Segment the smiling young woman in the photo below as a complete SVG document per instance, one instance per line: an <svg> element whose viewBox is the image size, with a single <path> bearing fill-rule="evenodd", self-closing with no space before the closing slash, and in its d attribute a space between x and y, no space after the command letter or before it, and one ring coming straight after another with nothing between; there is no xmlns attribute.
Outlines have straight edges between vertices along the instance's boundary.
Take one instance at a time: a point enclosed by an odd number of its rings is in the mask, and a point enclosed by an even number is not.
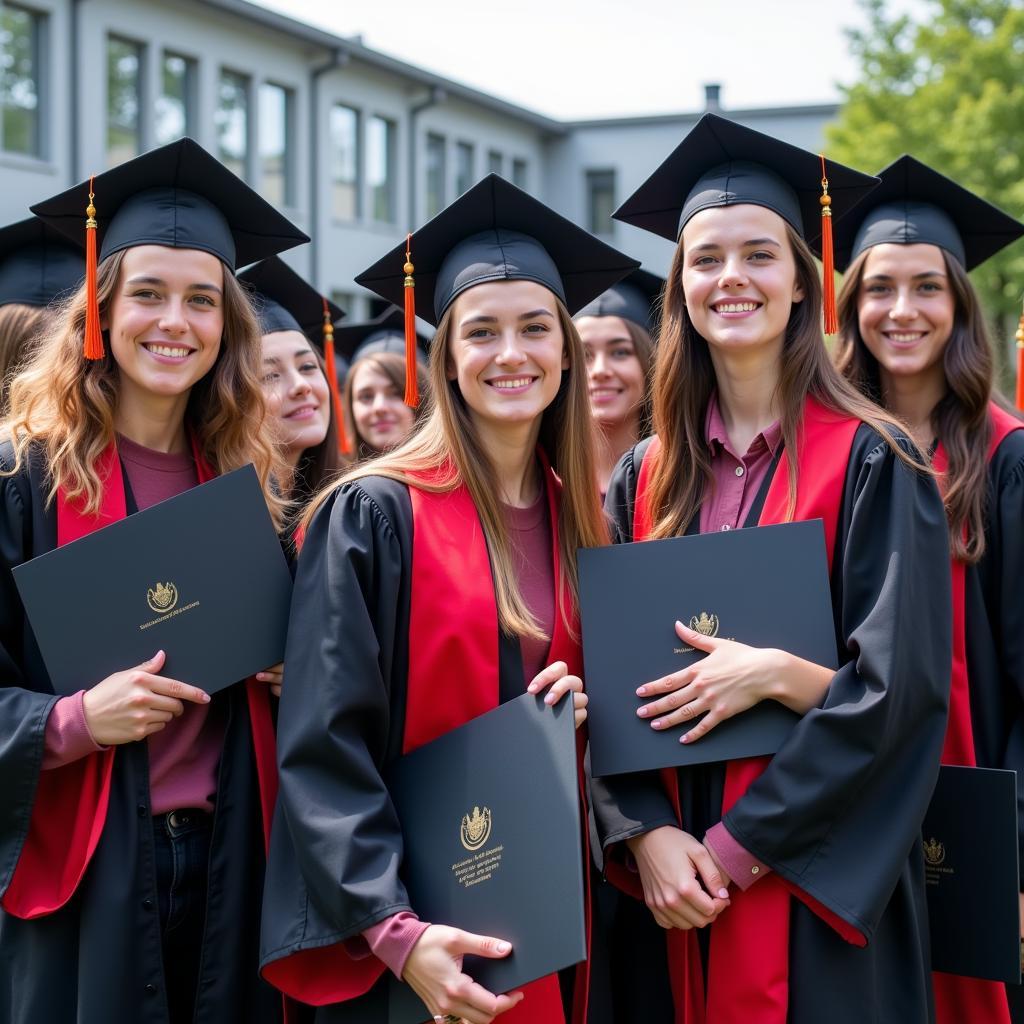
<svg viewBox="0 0 1024 1024"><path fill-rule="evenodd" d="M461 970L463 955L506 956L511 948L501 937L476 936L416 917L401 879L402 837L382 776L392 760L528 689L553 704L572 693L578 725L585 717L576 608L576 550L609 539L594 487L584 355L569 314L636 265L507 183L492 174L410 238L416 266L415 312L438 327L428 357L432 402L419 431L397 448L353 471L313 502L299 564L286 657L288 680L279 720L281 810L268 864L267 891L276 893L263 918L264 975L286 992L323 1008L317 1019L387 1019L387 967L412 986L431 1012L482 1024L501 1012L503 1020L555 1024L566 1017L556 975L511 994L488 993ZM403 300L405 247L401 245L358 279L388 300ZM572 1007L579 1020L585 999Z"/></svg>
<svg viewBox="0 0 1024 1024"><path fill-rule="evenodd" d="M40 216L83 244L91 188L102 211L96 218L98 265L56 315L50 334L12 385L10 417L2 424L0 532L0 662L3 666L0 712L6 742L0 756L5 783L0 799L0 957L5 965L0 997L10 1021L192 1022L194 1014L226 1022L279 1021L282 1001L257 977L255 952L265 834L275 774L268 682L280 682L277 669L211 698L187 682L163 676L164 654L100 680L85 679L73 696L56 697L11 577L12 567L245 463L255 464L271 514L280 523L282 505L269 483L276 464L271 441L263 435L259 332L249 302L234 276L234 265L295 245L306 237L189 139L131 161L34 208ZM101 350L82 347L94 327ZM262 226L257 238L245 228L253 220Z"/></svg>
<svg viewBox="0 0 1024 1024"><path fill-rule="evenodd" d="M615 216L678 242L665 294L654 381L654 437L627 454L612 480L606 505L624 542L817 518L824 520L840 665L837 673L780 651L704 637L676 622L682 640L708 654L693 667L639 687L638 715L660 730L708 713L681 738L692 743L723 719L772 698L804 716L774 757L711 763L656 774L595 780L594 805L609 877L646 903L660 929L637 930L629 967L615 977L621 1021L795 1024L891 1019L926 1024L931 1016L921 856L910 856L936 777L945 721L950 646L948 549L938 491L914 447L891 418L854 391L832 368L821 337L822 286L806 239L820 232L823 169L835 204L842 209L869 190L874 180L714 115L707 115Z"/></svg>
<svg viewBox="0 0 1024 1024"><path fill-rule="evenodd" d="M881 172L882 186L846 219L837 233L837 266L847 271L839 297L840 334L835 361L848 380L901 418L940 473L953 555L954 652L949 722L942 763L1016 770L1019 790L1024 794L1024 754L1017 739L1024 727L1024 603L1017 592L1024 573L1024 422L998 399L994 389L992 352L979 299L966 273L1024 234L1024 225L913 158L905 155ZM938 1024L978 1020L999 1024L1010 1021L1006 990L996 983L935 972L933 979ZM1024 831L1017 845L1024 852Z"/></svg>

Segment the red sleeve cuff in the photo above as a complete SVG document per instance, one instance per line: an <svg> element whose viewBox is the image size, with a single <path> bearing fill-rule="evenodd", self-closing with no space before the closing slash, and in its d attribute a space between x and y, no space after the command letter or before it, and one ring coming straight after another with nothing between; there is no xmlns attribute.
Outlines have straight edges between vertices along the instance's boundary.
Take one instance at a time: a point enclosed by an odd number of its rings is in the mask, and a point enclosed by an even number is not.
<svg viewBox="0 0 1024 1024"><path fill-rule="evenodd" d="M62 698L55 703L47 720L44 737L43 770L58 768L91 754L107 749L96 744L89 730L84 711L84 689L74 694Z"/></svg>
<svg viewBox="0 0 1024 1024"><path fill-rule="evenodd" d="M397 978L401 979L406 961L413 948L423 933L430 925L426 922L420 921L414 913L403 911L391 916L365 930L362 934L371 952L391 970Z"/></svg>
<svg viewBox="0 0 1024 1024"><path fill-rule="evenodd" d="M713 852L731 880L743 891L748 889L761 878L770 873L771 869L752 855L728 832L723 823L719 822L706 832L704 842Z"/></svg>

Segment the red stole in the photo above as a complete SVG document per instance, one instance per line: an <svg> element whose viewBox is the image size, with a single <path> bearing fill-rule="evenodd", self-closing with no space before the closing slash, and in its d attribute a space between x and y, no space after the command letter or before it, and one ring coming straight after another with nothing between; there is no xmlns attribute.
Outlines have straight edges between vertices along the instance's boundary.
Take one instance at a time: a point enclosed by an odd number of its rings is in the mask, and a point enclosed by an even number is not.
<svg viewBox="0 0 1024 1024"><path fill-rule="evenodd" d="M976 766L976 761L971 718L970 691L966 655L966 565L955 558L952 562L953 648L949 717L942 758L942 764ZM934 972L932 978L935 996L937 1024L960 1024L965 1021L984 1021L988 1024L1011 1024L1005 988L1001 983ZM989 407L992 432L986 458L990 462L1000 444L1013 430L1024 429L1024 423L991 402ZM940 442L933 459L933 468L943 476L948 469L948 456Z"/></svg>
<svg viewBox="0 0 1024 1024"><path fill-rule="evenodd" d="M788 1009L790 896L797 897L849 942L863 946L867 942L859 932L802 890L772 872L746 891L733 891L731 907L711 926L711 947L706 1000L695 931L667 931L671 980L678 1024L786 1024ZM788 453L784 451L772 478L758 525L819 518L824 522L826 549L831 570L849 456L860 420L830 411L808 396L797 440L798 480L795 511L789 518ZM634 513L634 540L648 539L653 523L647 492L651 474L660 455L660 443L655 436L646 451L639 474ZM727 763L722 811L724 815L768 765L770 758L749 758ZM663 783L681 821L677 772L672 768L662 772Z"/></svg>
<svg viewBox="0 0 1024 1024"><path fill-rule="evenodd" d="M409 486L413 523L408 673L403 752L408 752L499 706L499 625L489 553L477 511L467 488L461 485L450 491L434 492L413 485ZM387 969L376 957L351 958L343 943L295 953L263 968L264 977L289 994L314 1005L326 1005L364 995ZM525 998L516 1008L501 1016L502 1024L565 1024L557 975L552 975L524 986ZM563 580L548 661L565 660L571 674L582 674L581 648L563 622L560 607L573 608L571 596ZM553 539L554 580L562 581L558 535L559 482L545 461L545 478ZM583 1020L587 979L586 965L577 972L574 1017ZM450 481L451 469L446 466L414 477L426 483ZM458 681L458 685L438 686L440 680ZM579 633L574 615L572 632Z"/></svg>
<svg viewBox="0 0 1024 1024"><path fill-rule="evenodd" d="M58 768L39 772L29 829L10 884L0 903L7 913L26 919L47 915L64 906L73 895L87 869L104 828L108 808L112 770L117 747L111 747ZM100 513L94 516L84 513L79 502L69 500L63 488L57 492L57 546L72 542L127 516L124 482L115 443L111 442L94 467L102 486ZM268 686L249 680L246 685L263 815L264 839L267 844L277 790L276 755ZM199 482L205 482L215 476L192 437L192 446Z"/></svg>

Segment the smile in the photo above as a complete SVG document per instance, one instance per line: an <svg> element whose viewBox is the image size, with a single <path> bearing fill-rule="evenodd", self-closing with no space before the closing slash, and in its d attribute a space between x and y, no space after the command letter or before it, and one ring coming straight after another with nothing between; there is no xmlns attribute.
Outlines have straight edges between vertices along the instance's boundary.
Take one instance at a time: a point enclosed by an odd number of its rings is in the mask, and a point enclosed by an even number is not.
<svg viewBox="0 0 1024 1024"><path fill-rule="evenodd" d="M716 303L711 307L718 313L747 313L755 311L760 307L761 303L749 301L731 302L722 302Z"/></svg>
<svg viewBox="0 0 1024 1024"><path fill-rule="evenodd" d="M499 390L514 391L522 390L530 386L537 379L534 377L519 377L515 378L505 378L489 380L487 384Z"/></svg>
<svg viewBox="0 0 1024 1024"><path fill-rule="evenodd" d="M142 347L148 352L163 359L181 361L185 359L194 351L189 347L156 343L143 343Z"/></svg>
<svg viewBox="0 0 1024 1024"><path fill-rule="evenodd" d="M317 405L305 405L285 415L284 419L299 419L303 420L311 418L315 415L319 408Z"/></svg>
<svg viewBox="0 0 1024 1024"><path fill-rule="evenodd" d="M898 344L910 344L918 341L927 333L923 331L916 331L914 332L885 332L885 336L888 341Z"/></svg>

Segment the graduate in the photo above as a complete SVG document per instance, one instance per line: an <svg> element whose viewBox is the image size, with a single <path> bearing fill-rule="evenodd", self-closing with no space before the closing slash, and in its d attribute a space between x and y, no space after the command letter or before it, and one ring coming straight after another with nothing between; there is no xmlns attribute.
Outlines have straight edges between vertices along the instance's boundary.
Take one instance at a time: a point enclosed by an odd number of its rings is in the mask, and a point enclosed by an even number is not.
<svg viewBox="0 0 1024 1024"><path fill-rule="evenodd" d="M650 380L654 351L653 342L664 279L646 271L638 270L590 303L573 317L586 353L597 457L597 483L603 500L613 469L623 454L651 432Z"/></svg>
<svg viewBox="0 0 1024 1024"><path fill-rule="evenodd" d="M415 371L420 401L415 407L405 403L406 379L404 312L396 307L391 307L372 320L340 327L336 334L339 351L348 361L349 369L345 381L345 406L348 430L355 439L356 458L361 461L389 451L407 439L421 419L428 404L429 384L425 361L424 341L417 336Z"/></svg>
<svg viewBox="0 0 1024 1024"><path fill-rule="evenodd" d="M392 760L529 689L553 704L572 692L578 725L585 715L576 609L576 549L608 543L608 533L594 487L584 355L569 315L637 265L497 176L491 174L356 280L396 304L408 296L406 359L415 360L414 314L438 327L429 355L433 405L419 432L397 449L352 472L314 501L298 567L285 664L288 679L279 717L280 796L268 867L263 923L263 974L288 994L318 1007L317 1022L387 1020L386 969L410 984L438 1020L561 1022L565 1019L558 977L544 978L513 994L487 992L461 969L463 954L497 957L511 951L503 936L473 936L440 922L418 921L401 880L402 836L381 775ZM577 972L575 1018L580 1020L585 1003L586 970Z"/></svg>
<svg viewBox="0 0 1024 1024"><path fill-rule="evenodd" d="M263 388L273 433L285 467L278 483L282 494L297 511L342 468L351 449L340 404L334 341L335 322L344 317L342 309L322 295L277 256L269 257L237 276L250 289L263 340Z"/></svg>
<svg viewBox="0 0 1024 1024"><path fill-rule="evenodd" d="M781 652L703 636L675 623L679 638L709 655L686 669L638 687L638 714L657 730L709 713L679 739L695 743L722 718L772 698L803 715L775 756L595 780L594 799L610 877L645 901L668 941L632 958L627 1020L720 1024L861 1024L865 1020L925 1024L932 1016L920 827L937 775L946 719L950 648L948 544L941 499L919 452L893 419L863 398L833 370L821 339L822 289L807 242L821 231L821 210L849 208L874 180L714 115L706 115L615 216L678 242L665 297L654 382L654 437L627 453L612 480L607 503L622 542L818 518L823 519L840 665L837 672Z"/></svg>
<svg viewBox="0 0 1024 1024"><path fill-rule="evenodd" d="M1024 225L909 155L902 157L879 173L883 184L836 227L836 266L846 273L838 298L839 336L835 357L839 369L856 387L900 417L942 476L953 561L954 648L949 722L942 763L1016 770L1019 806L1024 806L1024 601L1019 593L1024 570L1024 421L999 401L994 389L993 356L981 304L967 273L1024 234ZM938 973L933 974L938 1022L946 1024L977 1020L997 1024L1010 1021L1005 987L998 983Z"/></svg>
<svg viewBox="0 0 1024 1024"><path fill-rule="evenodd" d="M266 839L276 788L269 684L280 682L280 667L214 696L163 674L164 652L101 680L81 679L82 691L56 697L12 579L11 568L231 469L253 462L272 515L280 526L284 507L271 486L276 457L265 433L259 326L233 268L309 240L196 143L186 138L134 159L33 208L38 216L86 248L86 282L64 306L48 337L12 386L10 418L0 427L0 721L5 739L0 751L0 1003L10 1024L75 1021L79 1024L186 1024L195 1020L268 1024L282 1019L282 998L258 978L256 952ZM76 603L94 599L88 578L74 595L53 595L71 617Z"/></svg>
<svg viewBox="0 0 1024 1024"><path fill-rule="evenodd" d="M84 277L85 265L83 250L34 216L0 229L0 419L6 414L9 380L29 354L34 340L45 332L52 302L76 289Z"/></svg>

